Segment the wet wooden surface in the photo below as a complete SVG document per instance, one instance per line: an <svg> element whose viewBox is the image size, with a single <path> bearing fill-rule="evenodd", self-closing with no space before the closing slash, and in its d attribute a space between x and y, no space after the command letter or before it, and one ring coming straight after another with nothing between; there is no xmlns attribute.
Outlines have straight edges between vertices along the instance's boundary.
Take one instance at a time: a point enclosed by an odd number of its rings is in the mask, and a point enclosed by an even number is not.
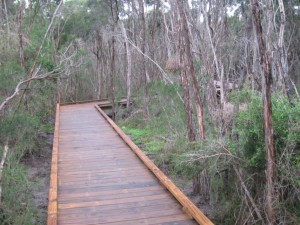
<svg viewBox="0 0 300 225"><path fill-rule="evenodd" d="M172 224L198 224L183 211L182 207L178 202L160 183L157 179L142 162L94 107L95 103L76 104L60 106L59 118L58 163L58 224L110 224L114 225L119 224L163 224L167 225Z"/></svg>

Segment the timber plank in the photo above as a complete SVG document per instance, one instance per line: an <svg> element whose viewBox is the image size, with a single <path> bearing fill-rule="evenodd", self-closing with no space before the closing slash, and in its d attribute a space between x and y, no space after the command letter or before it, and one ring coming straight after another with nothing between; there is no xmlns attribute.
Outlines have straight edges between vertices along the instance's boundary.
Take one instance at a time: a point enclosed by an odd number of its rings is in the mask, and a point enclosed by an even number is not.
<svg viewBox="0 0 300 225"><path fill-rule="evenodd" d="M149 218L156 216L158 217L163 216L171 215L175 215L182 212L179 204L168 204L164 205L158 205L141 207L131 208L127 208L116 210L118 211L110 210L102 211L102 215L100 219L93 216L96 213L92 212L85 214L58 215L62 219L67 222L64 224L73 224L80 221L85 224L104 224L129 220Z"/></svg>
<svg viewBox="0 0 300 225"><path fill-rule="evenodd" d="M81 212L86 213L93 211L94 212L100 214L104 212L102 211L113 210L125 209L141 207L152 206L156 205L156 206L164 204L177 204L176 200L166 197L164 198L144 201L130 202L128 202L116 204L102 205L98 206L78 208L73 208L65 209L59 213L61 214L59 215L67 215L74 214L78 213L79 208Z"/></svg>
<svg viewBox="0 0 300 225"><path fill-rule="evenodd" d="M76 193L73 193L59 194L58 197L60 200L68 199L77 198L84 196L88 196L91 197L100 195L107 196L114 198L114 195L124 194L131 193L135 193L152 191L159 190L166 190L161 186L154 186L152 187L135 188L129 189L125 189L107 190L100 191L97 189L89 189L89 191Z"/></svg>
<svg viewBox="0 0 300 225"><path fill-rule="evenodd" d="M147 196L160 195L164 193L168 193L166 190L162 189L159 190L147 191L134 192L126 193L118 193L120 194L115 193L112 195L103 195L103 193L99 193L98 195L94 195L92 196L88 194L89 195L84 195L79 197L75 197L66 199L60 198L58 201L59 204L63 204L81 202L101 201L105 200L122 199L132 198L135 197L139 197L143 196L143 197Z"/></svg>

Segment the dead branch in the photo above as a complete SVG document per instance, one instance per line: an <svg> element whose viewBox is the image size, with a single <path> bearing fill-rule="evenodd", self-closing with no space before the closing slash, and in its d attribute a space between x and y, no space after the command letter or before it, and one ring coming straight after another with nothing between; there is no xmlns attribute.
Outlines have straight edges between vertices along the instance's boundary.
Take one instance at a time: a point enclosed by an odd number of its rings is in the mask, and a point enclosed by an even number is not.
<svg viewBox="0 0 300 225"><path fill-rule="evenodd" d="M148 59L157 66L157 67L161 72L163 76L164 80L171 84L173 84L173 82L168 76L166 73L159 64L152 59L146 54L141 51L141 49L136 46L132 41L128 39L128 43L129 43L140 53Z"/></svg>
<svg viewBox="0 0 300 225"><path fill-rule="evenodd" d="M219 156L229 156L233 158L235 158L240 160L242 159L238 157L233 155L230 153L231 154L225 153L217 153L209 155L198 156L200 155L196 153L192 153L194 154L188 154L185 156L191 157L195 157L195 159L188 160L190 161L188 162L193 162L200 159L204 159L213 158Z"/></svg>
<svg viewBox="0 0 300 225"><path fill-rule="evenodd" d="M21 81L16 85L14 93L8 97L1 103L0 108L0 112L3 109L6 104L17 96L18 96L20 91L23 84L30 82L33 80L39 80L44 79L48 77L58 71L56 70L55 70L48 73L43 74L38 76L34 75L30 78L26 80ZM37 74L39 69L34 73ZM27 88L26 87L24 91L26 91Z"/></svg>
<svg viewBox="0 0 300 225"><path fill-rule="evenodd" d="M129 116L125 119L125 122L132 118L137 114L144 113L144 110L140 109L139 109L134 112Z"/></svg>

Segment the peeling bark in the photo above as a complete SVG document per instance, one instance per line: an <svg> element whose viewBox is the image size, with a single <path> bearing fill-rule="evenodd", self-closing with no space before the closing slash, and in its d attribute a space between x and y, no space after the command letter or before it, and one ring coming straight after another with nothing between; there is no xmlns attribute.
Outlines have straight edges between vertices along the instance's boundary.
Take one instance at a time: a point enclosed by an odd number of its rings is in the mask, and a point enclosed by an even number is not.
<svg viewBox="0 0 300 225"><path fill-rule="evenodd" d="M256 33L256 38L258 43L259 49L259 53L260 63L262 70L262 86L263 108L263 121L265 138L266 156L266 184L267 188L266 201L266 212L269 225L272 225L276 223L276 217L275 204L276 200L275 189L275 173L276 169L275 164L275 152L273 132L272 115L271 93L272 75L272 71L270 59L270 54L267 50L263 37L263 32L261 22L259 5L257 0L252 0L252 10L254 22Z"/></svg>

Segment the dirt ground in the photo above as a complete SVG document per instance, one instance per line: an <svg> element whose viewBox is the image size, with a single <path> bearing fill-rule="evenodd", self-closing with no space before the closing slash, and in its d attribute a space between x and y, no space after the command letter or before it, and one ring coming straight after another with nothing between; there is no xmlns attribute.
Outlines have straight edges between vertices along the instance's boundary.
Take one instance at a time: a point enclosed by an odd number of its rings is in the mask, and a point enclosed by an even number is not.
<svg viewBox="0 0 300 225"><path fill-rule="evenodd" d="M40 215L36 219L36 224L46 224L47 218L48 196L50 177L51 161L52 151L53 133L43 133L38 135L38 141L40 139L39 148L35 153L28 156L24 162L27 169L27 176L29 180L35 184L33 192L33 196L36 207Z"/></svg>

